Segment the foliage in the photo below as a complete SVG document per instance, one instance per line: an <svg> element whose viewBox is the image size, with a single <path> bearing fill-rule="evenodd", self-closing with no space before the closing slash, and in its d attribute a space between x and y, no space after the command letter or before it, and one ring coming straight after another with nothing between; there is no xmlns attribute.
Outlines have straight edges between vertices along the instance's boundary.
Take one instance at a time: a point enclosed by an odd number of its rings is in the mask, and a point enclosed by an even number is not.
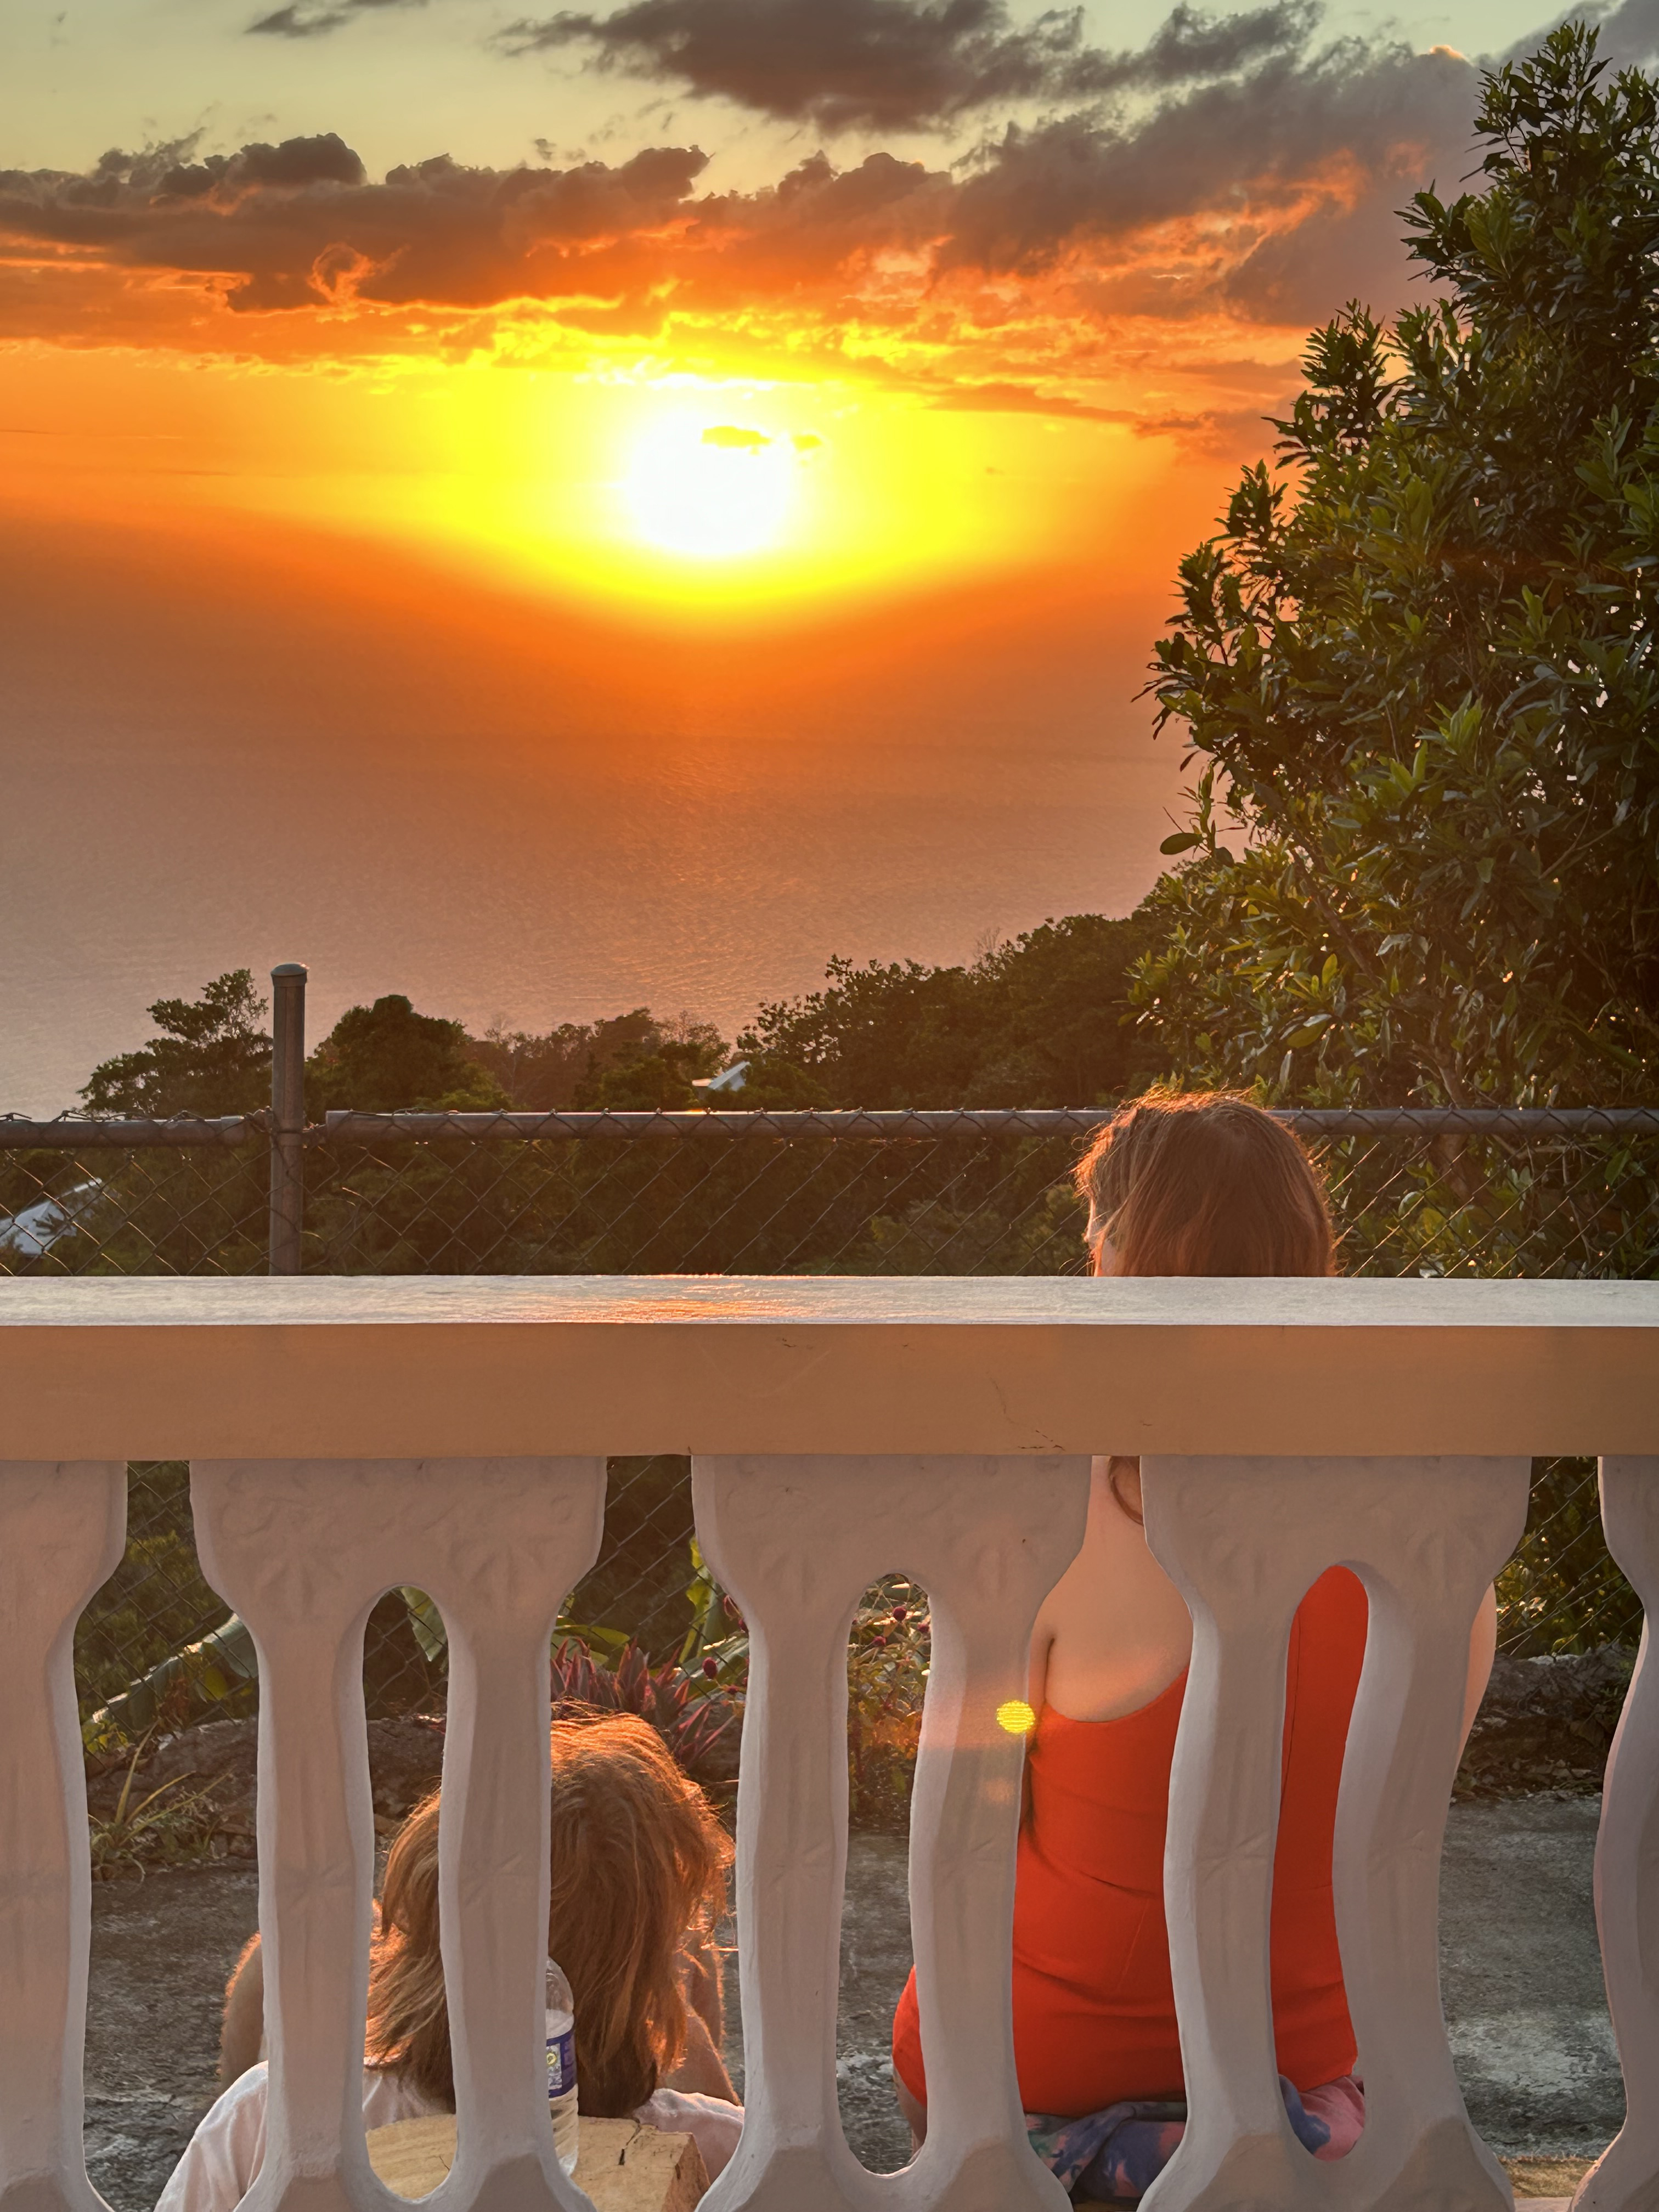
<svg viewBox="0 0 1659 2212"><path fill-rule="evenodd" d="M728 1692L699 1684L694 1698L692 1677L672 1659L653 1667L644 1651L631 1640L623 1646L611 1667L602 1662L584 1641L568 1636L555 1644L550 1660L554 1713L586 1711L636 1713L655 1729L684 1772L707 1788L726 1789L737 1776L741 1700Z"/></svg>
<svg viewBox="0 0 1659 2212"><path fill-rule="evenodd" d="M348 1010L307 1060L306 1100L307 1119L315 1120L329 1110L484 1110L506 1106L508 1096L494 1076L472 1056L471 1042L459 1022L416 1013L408 997L394 993Z"/></svg>
<svg viewBox="0 0 1659 2212"><path fill-rule="evenodd" d="M137 1799L133 1794L139 1766L149 1741L148 1733L134 1748L116 1804L106 1818L88 1815L88 1838L92 1875L94 1880L112 1881L129 1875L141 1881L149 1869L198 1863L211 1855L218 1820L209 1790L200 1789L179 1795L183 1778L170 1778Z"/></svg>
<svg viewBox="0 0 1659 2212"><path fill-rule="evenodd" d="M76 1665L84 1711L103 1708L225 1619L225 1605L202 1578L194 1548L187 1464L181 1462L134 1464L128 1471L127 1548L117 1570L90 1601L76 1628ZM154 1705L128 1733L136 1739L165 1717Z"/></svg>
<svg viewBox="0 0 1659 2212"><path fill-rule="evenodd" d="M1182 564L1182 612L1153 665L1161 720L1185 724L1200 763L1191 828L1165 847L1189 855L1153 899L1169 938L1140 962L1133 989L1147 1032L1182 1078L1316 1103L1640 1103L1659 1075L1659 692L1653 628L1659 581L1659 94L1634 70L1607 82L1591 29L1568 24L1529 59L1487 76L1478 126L1486 148L1481 193L1415 198L1409 247L1441 290L1388 333L1357 304L1311 339L1294 416L1278 427L1292 488L1263 465L1245 473L1215 538Z"/></svg>
<svg viewBox="0 0 1659 2212"><path fill-rule="evenodd" d="M683 1137L550 1139L530 1144L477 1144L458 1139L314 1144L307 1148L307 1273L1057 1273L1080 1265L1080 1218L1064 1181L1076 1147L1069 1137L921 1138L857 1144L813 1135L708 1142Z"/></svg>
<svg viewBox="0 0 1659 2212"><path fill-rule="evenodd" d="M88 1751L95 1752L147 1736L160 1727L170 1733L191 1724L210 1713L229 1719L252 1711L258 1691L258 1659L252 1633L237 1616L232 1613L205 1636L168 1655L82 1722L82 1738Z"/></svg>
<svg viewBox="0 0 1659 2212"><path fill-rule="evenodd" d="M606 1071L578 1094L582 1105L606 1110L687 1110L697 1103L691 1086L695 1079L716 1073L724 1051L716 1033L712 1047L702 1042L664 1040L656 1050Z"/></svg>
<svg viewBox="0 0 1659 2212"><path fill-rule="evenodd" d="M1610 1642L1635 1642L1642 1631L1641 1603L1607 1552L1600 1518L1597 1474L1595 1461L1559 1458L1534 1461L1526 1531L1520 1547L1498 1578L1500 1647L1523 1656L1588 1651Z"/></svg>
<svg viewBox="0 0 1659 2212"><path fill-rule="evenodd" d="M926 1594L907 1578L895 1575L871 1589L855 1611L849 1637L848 1664L848 1735L849 1818L860 1827L902 1827L908 1825L909 1800L931 1656L931 1621ZM741 1698L746 1690L750 1652L747 1626L732 1600L721 1592L692 1540L693 1580L687 1590L694 1620L680 1653L680 1674L710 1697Z"/></svg>
<svg viewBox="0 0 1659 2212"><path fill-rule="evenodd" d="M860 967L842 957L830 962L825 988L799 999L764 1005L738 1045L753 1061L741 1104L820 1103L856 1108L1084 1106L1114 1101L1157 1073L1156 1052L1127 1024L1127 972L1158 942L1164 925L1156 910L1145 908L1122 921L1085 914L1052 921L987 951L969 966L927 967L913 961ZM799 1092L808 1078L813 1097L789 1096L792 1081Z"/></svg>
<svg viewBox="0 0 1659 2212"><path fill-rule="evenodd" d="M468 1041L471 1056L494 1076L515 1109L535 1111L585 1110L606 1106L622 1109L636 1103L653 1108L662 1096L676 1105L689 1103L691 1078L714 1073L726 1060L727 1047L715 1027L686 1014L660 1018L642 1007L591 1024L567 1023L544 1035L494 1030Z"/></svg>
<svg viewBox="0 0 1659 2212"><path fill-rule="evenodd" d="M1339 1139L1319 1146L1339 1230L1339 1267L1346 1274L1640 1278L1652 1268L1659 1212L1659 1143L1650 1137L1473 1137L1447 1133L1409 1148L1365 1138Z"/></svg>
<svg viewBox="0 0 1659 2212"><path fill-rule="evenodd" d="M251 970L241 969L225 973L206 985L198 1001L161 999L147 1010L161 1035L140 1048L103 1062L94 1068L81 1095L90 1114L125 1116L221 1115L257 1112L270 1104L270 1042L262 1026L267 1003L255 990Z"/></svg>
<svg viewBox="0 0 1659 2212"><path fill-rule="evenodd" d="M926 1594L903 1577L893 1577L874 1588L857 1610L850 1638L848 1664L848 1751L851 1817L861 1826L907 1826L909 1797L931 1655L931 1622Z"/></svg>

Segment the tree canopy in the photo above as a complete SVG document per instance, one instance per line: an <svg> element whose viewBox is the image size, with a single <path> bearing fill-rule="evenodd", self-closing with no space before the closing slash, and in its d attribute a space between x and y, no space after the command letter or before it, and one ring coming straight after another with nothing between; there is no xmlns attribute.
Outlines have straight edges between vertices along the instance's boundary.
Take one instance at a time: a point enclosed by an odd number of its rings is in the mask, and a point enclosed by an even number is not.
<svg viewBox="0 0 1659 2212"><path fill-rule="evenodd" d="M566 1023L541 1034L495 1029L469 1042L472 1056L495 1076L515 1108L535 1111L677 1109L692 1104L691 1080L714 1073L723 1064L728 1049L717 1027L685 1014L662 1018L642 1007L591 1023Z"/></svg>
<svg viewBox="0 0 1659 2212"><path fill-rule="evenodd" d="M1188 856L1154 897L1170 935L1140 965L1134 992L1163 1060L1189 1081L1256 1083L1267 1095L1319 1103L1610 1103L1650 1098L1659 1061L1659 732L1653 623L1659 586L1659 92L1639 70L1608 77L1591 29L1569 23L1528 59L1487 76L1479 118L1484 189L1450 200L1418 193L1406 243L1438 292L1388 331L1358 303L1313 337L1278 465L1246 471L1213 538L1182 563L1181 611L1152 667L1161 722L1185 725L1199 767L1191 827L1164 847Z"/></svg>
<svg viewBox="0 0 1659 2212"><path fill-rule="evenodd" d="M1079 1106L1114 1101L1155 1070L1155 1050L1133 1028L1126 981L1133 962L1158 941L1163 923L1145 908L1124 920L1085 914L1050 921L987 951L972 964L930 967L911 961L859 966L846 958L830 961L823 989L763 1006L738 1046L751 1057L750 1078L738 1104L878 1108Z"/></svg>
<svg viewBox="0 0 1659 2212"><path fill-rule="evenodd" d="M492 1074L474 1059L470 1038L460 1022L416 1013L407 996L392 993L379 998L371 1006L349 1008L307 1060L305 1105L309 1120L336 1108L380 1112L409 1109L479 1110L506 1106L508 1097Z"/></svg>
<svg viewBox="0 0 1659 2212"><path fill-rule="evenodd" d="M163 999L147 1009L161 1036L134 1051L105 1060L94 1069L81 1095L88 1111L95 1115L163 1118L186 1115L207 1117L257 1111L270 1103L270 1041L263 1026L267 1002L256 992L251 970L241 969L225 973L206 985L199 1000Z"/></svg>

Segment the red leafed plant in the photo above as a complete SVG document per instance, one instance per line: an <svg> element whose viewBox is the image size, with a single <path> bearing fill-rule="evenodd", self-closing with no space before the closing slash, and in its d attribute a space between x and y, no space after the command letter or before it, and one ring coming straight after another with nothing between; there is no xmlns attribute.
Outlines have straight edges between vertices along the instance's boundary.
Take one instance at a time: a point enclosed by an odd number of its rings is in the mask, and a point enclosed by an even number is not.
<svg viewBox="0 0 1659 2212"><path fill-rule="evenodd" d="M554 1716L577 1711L627 1712L639 1715L655 1729L682 1769L702 1785L719 1790L736 1781L742 1703L732 1692L698 1682L699 1695L693 1699L691 1679L683 1667L671 1659L653 1668L645 1652L632 1639L622 1646L613 1668L599 1662L584 1643L567 1637L554 1646L551 1656L551 1689Z"/></svg>

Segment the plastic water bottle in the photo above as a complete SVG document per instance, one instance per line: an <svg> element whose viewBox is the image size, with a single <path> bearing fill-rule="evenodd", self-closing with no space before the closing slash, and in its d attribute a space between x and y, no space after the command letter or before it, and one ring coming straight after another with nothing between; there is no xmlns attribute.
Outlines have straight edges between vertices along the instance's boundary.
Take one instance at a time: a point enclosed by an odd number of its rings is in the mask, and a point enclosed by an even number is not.
<svg viewBox="0 0 1659 2212"><path fill-rule="evenodd" d="M550 1959L546 1963L545 1996L545 2027L548 2094L556 2148L563 2172L570 2176L577 2164L579 2128L573 1993L567 1978L559 1966Z"/></svg>

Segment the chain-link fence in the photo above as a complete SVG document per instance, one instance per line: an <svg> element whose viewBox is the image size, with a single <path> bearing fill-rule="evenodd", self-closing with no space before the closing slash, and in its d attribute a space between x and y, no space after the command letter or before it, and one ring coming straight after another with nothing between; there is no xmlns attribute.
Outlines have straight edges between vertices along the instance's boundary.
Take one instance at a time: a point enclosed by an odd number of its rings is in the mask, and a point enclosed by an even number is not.
<svg viewBox="0 0 1659 2212"><path fill-rule="evenodd" d="M1079 1147L1110 1109L1069 1111L458 1114L336 1112L296 1135L301 1164L281 1167L297 1231L291 1266L274 1266L272 1117L254 1115L209 1121L0 1121L0 1273L1048 1273L1080 1271L1082 1214L1067 1181ZM1283 1114L1323 1164L1339 1227L1344 1273L1376 1275L1644 1277L1659 1267L1659 1109L1306 1109Z"/></svg>
<svg viewBox="0 0 1659 2212"><path fill-rule="evenodd" d="M1084 1218L1068 1180L1079 1149L1108 1112L549 1114L337 1113L304 1127L289 1061L273 1113L205 1121L0 1121L0 1272L21 1275L424 1273L1059 1273L1082 1270ZM1371 1274L1645 1277L1659 1270L1659 1109L1293 1111L1285 1116L1323 1163L1347 1273ZM166 1464L131 1469L127 1557L83 1619L76 1649L88 1743L109 1753L201 1718L248 1712L257 1690L248 1640L200 1578L191 1540L185 1470ZM627 1652L675 1671L681 1695L740 1694L746 1646L696 1553L686 1462L660 1458L613 1462L605 1553L568 1607L570 1629L635 1704L668 1694L618 1668ZM1540 1462L1527 1537L1499 1583L1502 1645L1516 1654L1580 1652L1633 1638L1640 1612L1603 1546L1590 1465ZM925 1600L874 1590L855 1637L855 1715L864 1713L874 1796L890 1795L892 1746L904 1738L924 1675ZM384 1599L371 1620L365 1665L371 1717L441 1711L445 1682L442 1623L418 1592Z"/></svg>

